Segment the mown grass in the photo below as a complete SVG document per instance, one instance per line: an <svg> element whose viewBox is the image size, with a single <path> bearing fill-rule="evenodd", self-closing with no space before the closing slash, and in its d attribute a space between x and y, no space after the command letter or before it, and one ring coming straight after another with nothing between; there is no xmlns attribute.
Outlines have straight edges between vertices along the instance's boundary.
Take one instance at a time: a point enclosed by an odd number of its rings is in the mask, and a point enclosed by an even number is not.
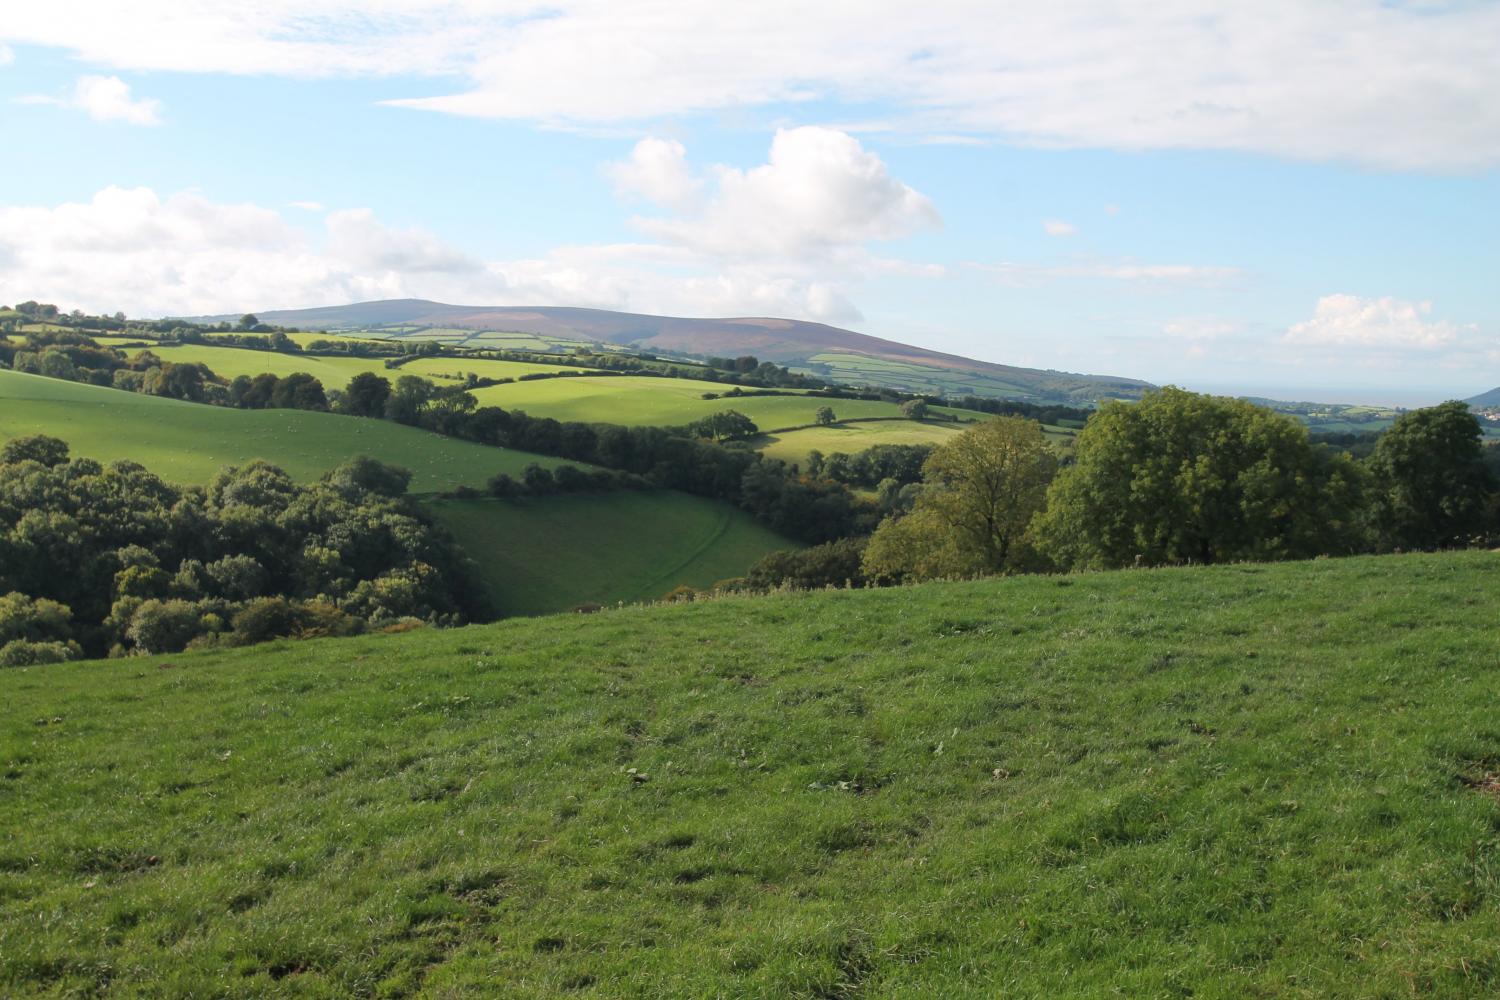
<svg viewBox="0 0 1500 1000"><path fill-rule="evenodd" d="M1496 554L1468 553L1120 573L751 598L520 621L466 629L0 672L0 796L7 827L0 858L0 992L18 996L1181 997L1481 997L1500 990L1500 809L1484 778L1500 769L1500 651L1493 631Z"/></svg>
<svg viewBox="0 0 1500 1000"><path fill-rule="evenodd" d="M497 610L506 616L545 614L592 603L603 605L658 599L678 584L704 589L723 579L743 575L757 560L772 551L800 547L729 505L670 491L618 492L509 500L480 499L433 502L427 506L477 563Z"/></svg>
<svg viewBox="0 0 1500 1000"><path fill-rule="evenodd" d="M559 460L447 438L391 422L293 410L238 410L190 403L0 370L0 441L32 434L47 434L67 440L74 455L106 462L124 459L138 462L165 479L181 483L204 483L223 467L262 458L284 468L294 479L312 480L354 455L365 454L413 471L412 492L433 492L465 485L480 487L498 471L516 475L531 461L554 467Z"/></svg>
<svg viewBox="0 0 1500 1000"><path fill-rule="evenodd" d="M759 437L752 442L764 455L790 463L804 464L811 450L818 450L826 456L838 452L853 454L875 445L940 444L971 425L897 419L802 428Z"/></svg>

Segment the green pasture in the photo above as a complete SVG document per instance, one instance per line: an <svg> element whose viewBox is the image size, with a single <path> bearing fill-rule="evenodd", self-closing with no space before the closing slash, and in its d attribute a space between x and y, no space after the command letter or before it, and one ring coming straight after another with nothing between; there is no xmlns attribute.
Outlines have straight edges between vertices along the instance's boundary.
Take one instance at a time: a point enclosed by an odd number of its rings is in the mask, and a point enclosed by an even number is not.
<svg viewBox="0 0 1500 1000"><path fill-rule="evenodd" d="M74 454L108 462L123 459L139 462L168 480L187 483L206 481L222 467L262 457L301 480L312 480L353 455L366 454L413 471L412 492L432 492L462 485L481 486L498 471L515 475L531 461L554 467L558 460L446 438L392 422L294 410L238 410L184 402L0 370L0 440L43 433L68 440Z"/></svg>
<svg viewBox="0 0 1500 1000"><path fill-rule="evenodd" d="M670 491L616 492L507 500L481 499L431 502L429 508L477 562L497 608L504 616L542 614L594 603L605 605L656 599L680 584L704 589L723 579L744 575L753 563L773 550L799 547L730 505Z"/></svg>
<svg viewBox="0 0 1500 1000"><path fill-rule="evenodd" d="M763 430L812 423L817 408L829 404L840 417L869 416L900 416L899 407L893 403L825 399L800 395L702 399L704 392L723 393L732 386L698 380L631 376L584 376L526 382L479 389L474 393L483 405L495 405L564 421L605 422L632 425L682 425L723 410L736 410L750 416Z"/></svg>
<svg viewBox="0 0 1500 1000"><path fill-rule="evenodd" d="M0 993L17 997L456 997L1235 998L1480 998L1500 993L1500 673L1490 595L1500 556L1472 552L1058 576L720 600L410 633L0 671Z"/></svg>
<svg viewBox="0 0 1500 1000"><path fill-rule="evenodd" d="M524 375L562 371L577 370L574 366L461 357L420 358L404 364L392 375L411 374L438 379L450 379L469 373L482 378L517 378Z"/></svg>
<svg viewBox="0 0 1500 1000"><path fill-rule="evenodd" d="M902 419L894 419L805 428L762 436L752 442L764 455L793 464L804 464L809 453L815 450L827 455L837 452L852 454L876 445L940 444L970 425Z"/></svg>
<svg viewBox="0 0 1500 1000"><path fill-rule="evenodd" d="M283 377L299 371L318 377L326 389L343 388L355 374L368 371L395 379L380 358L331 357L305 356L244 348L190 344L170 346L153 346L148 349L163 360L176 363L200 363L206 365L217 375L229 379L242 375L252 377L268 372Z"/></svg>
<svg viewBox="0 0 1500 1000"><path fill-rule="evenodd" d="M809 360L811 366L834 380L851 384L886 387L921 393L934 393L952 396L970 394L991 397L1016 397L1033 395L1036 390L1000 378L969 371L957 371L944 368L864 355L829 352L812 356Z"/></svg>

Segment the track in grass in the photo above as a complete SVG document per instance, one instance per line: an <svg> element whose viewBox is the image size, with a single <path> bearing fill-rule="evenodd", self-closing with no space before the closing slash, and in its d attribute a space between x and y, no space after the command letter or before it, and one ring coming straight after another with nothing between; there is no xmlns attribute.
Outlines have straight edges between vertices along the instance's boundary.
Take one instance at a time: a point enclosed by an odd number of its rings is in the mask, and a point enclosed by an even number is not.
<svg viewBox="0 0 1500 1000"><path fill-rule="evenodd" d="M729 505L669 491L617 492L502 501L490 499L437 501L427 506L478 563L498 610L507 615L544 614L591 603L604 605L655 599L679 584L703 588L723 579L743 575L755 561L774 550L798 547Z"/></svg>

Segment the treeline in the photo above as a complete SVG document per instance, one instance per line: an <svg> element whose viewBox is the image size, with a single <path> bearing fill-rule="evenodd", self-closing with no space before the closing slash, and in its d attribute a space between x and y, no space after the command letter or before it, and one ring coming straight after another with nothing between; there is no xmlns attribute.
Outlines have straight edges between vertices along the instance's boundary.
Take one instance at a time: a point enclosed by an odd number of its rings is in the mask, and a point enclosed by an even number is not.
<svg viewBox="0 0 1500 1000"><path fill-rule="evenodd" d="M190 647L249 644L280 636L346 635L370 628L408 627L416 623L452 624L486 616L470 566L446 534L424 519L405 495L410 473L365 457L351 459L313 485L297 485L282 470L260 461L224 470L205 487L177 487L132 462L101 463L69 456L67 444L53 437L17 438L0 447L0 665L15 666L92 656L167 653Z"/></svg>
<svg viewBox="0 0 1500 1000"><path fill-rule="evenodd" d="M1147 394L1138 404L1107 403L1078 435L1071 463L1063 467L1036 422L1006 416L977 426L937 446L922 464L921 481L897 488L894 477L880 486L884 520L862 546L852 540L767 558L743 580L726 581L720 589L774 589L779 586L852 586L999 574L1273 560L1485 545L1500 543L1500 448L1484 448L1479 421L1459 402L1403 413L1362 460L1314 441L1299 420L1252 404L1170 388Z"/></svg>
<svg viewBox="0 0 1500 1000"><path fill-rule="evenodd" d="M479 407L474 396L460 387L441 388L417 376L400 376L394 383L382 376L364 372L354 377L339 398L342 412L389 419L452 437L599 466L639 477L654 487L674 489L735 504L786 536L811 544L870 531L879 518L874 504L856 497L843 483L798 473L747 448L728 446L691 436L683 430L559 421L491 406Z"/></svg>

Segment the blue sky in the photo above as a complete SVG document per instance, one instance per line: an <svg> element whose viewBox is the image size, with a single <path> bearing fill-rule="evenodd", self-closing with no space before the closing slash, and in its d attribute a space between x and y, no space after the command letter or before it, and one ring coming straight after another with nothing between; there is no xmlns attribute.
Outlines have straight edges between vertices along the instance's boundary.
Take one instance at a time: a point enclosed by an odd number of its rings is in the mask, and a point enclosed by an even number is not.
<svg viewBox="0 0 1500 1000"><path fill-rule="evenodd" d="M813 319L989 361L1122 375L1213 389L1418 404L1500 385L1500 101L1500 3L1224 3L1176 0L1123 16L1115 5L845 4L550 3L393 0L363 10L331 2L196 5L59 3L0 14L0 117L24 150L7 156L0 192L0 302L36 297L65 306L151 315L263 310L407 295L483 304L568 304L682 315L781 315Z"/></svg>

